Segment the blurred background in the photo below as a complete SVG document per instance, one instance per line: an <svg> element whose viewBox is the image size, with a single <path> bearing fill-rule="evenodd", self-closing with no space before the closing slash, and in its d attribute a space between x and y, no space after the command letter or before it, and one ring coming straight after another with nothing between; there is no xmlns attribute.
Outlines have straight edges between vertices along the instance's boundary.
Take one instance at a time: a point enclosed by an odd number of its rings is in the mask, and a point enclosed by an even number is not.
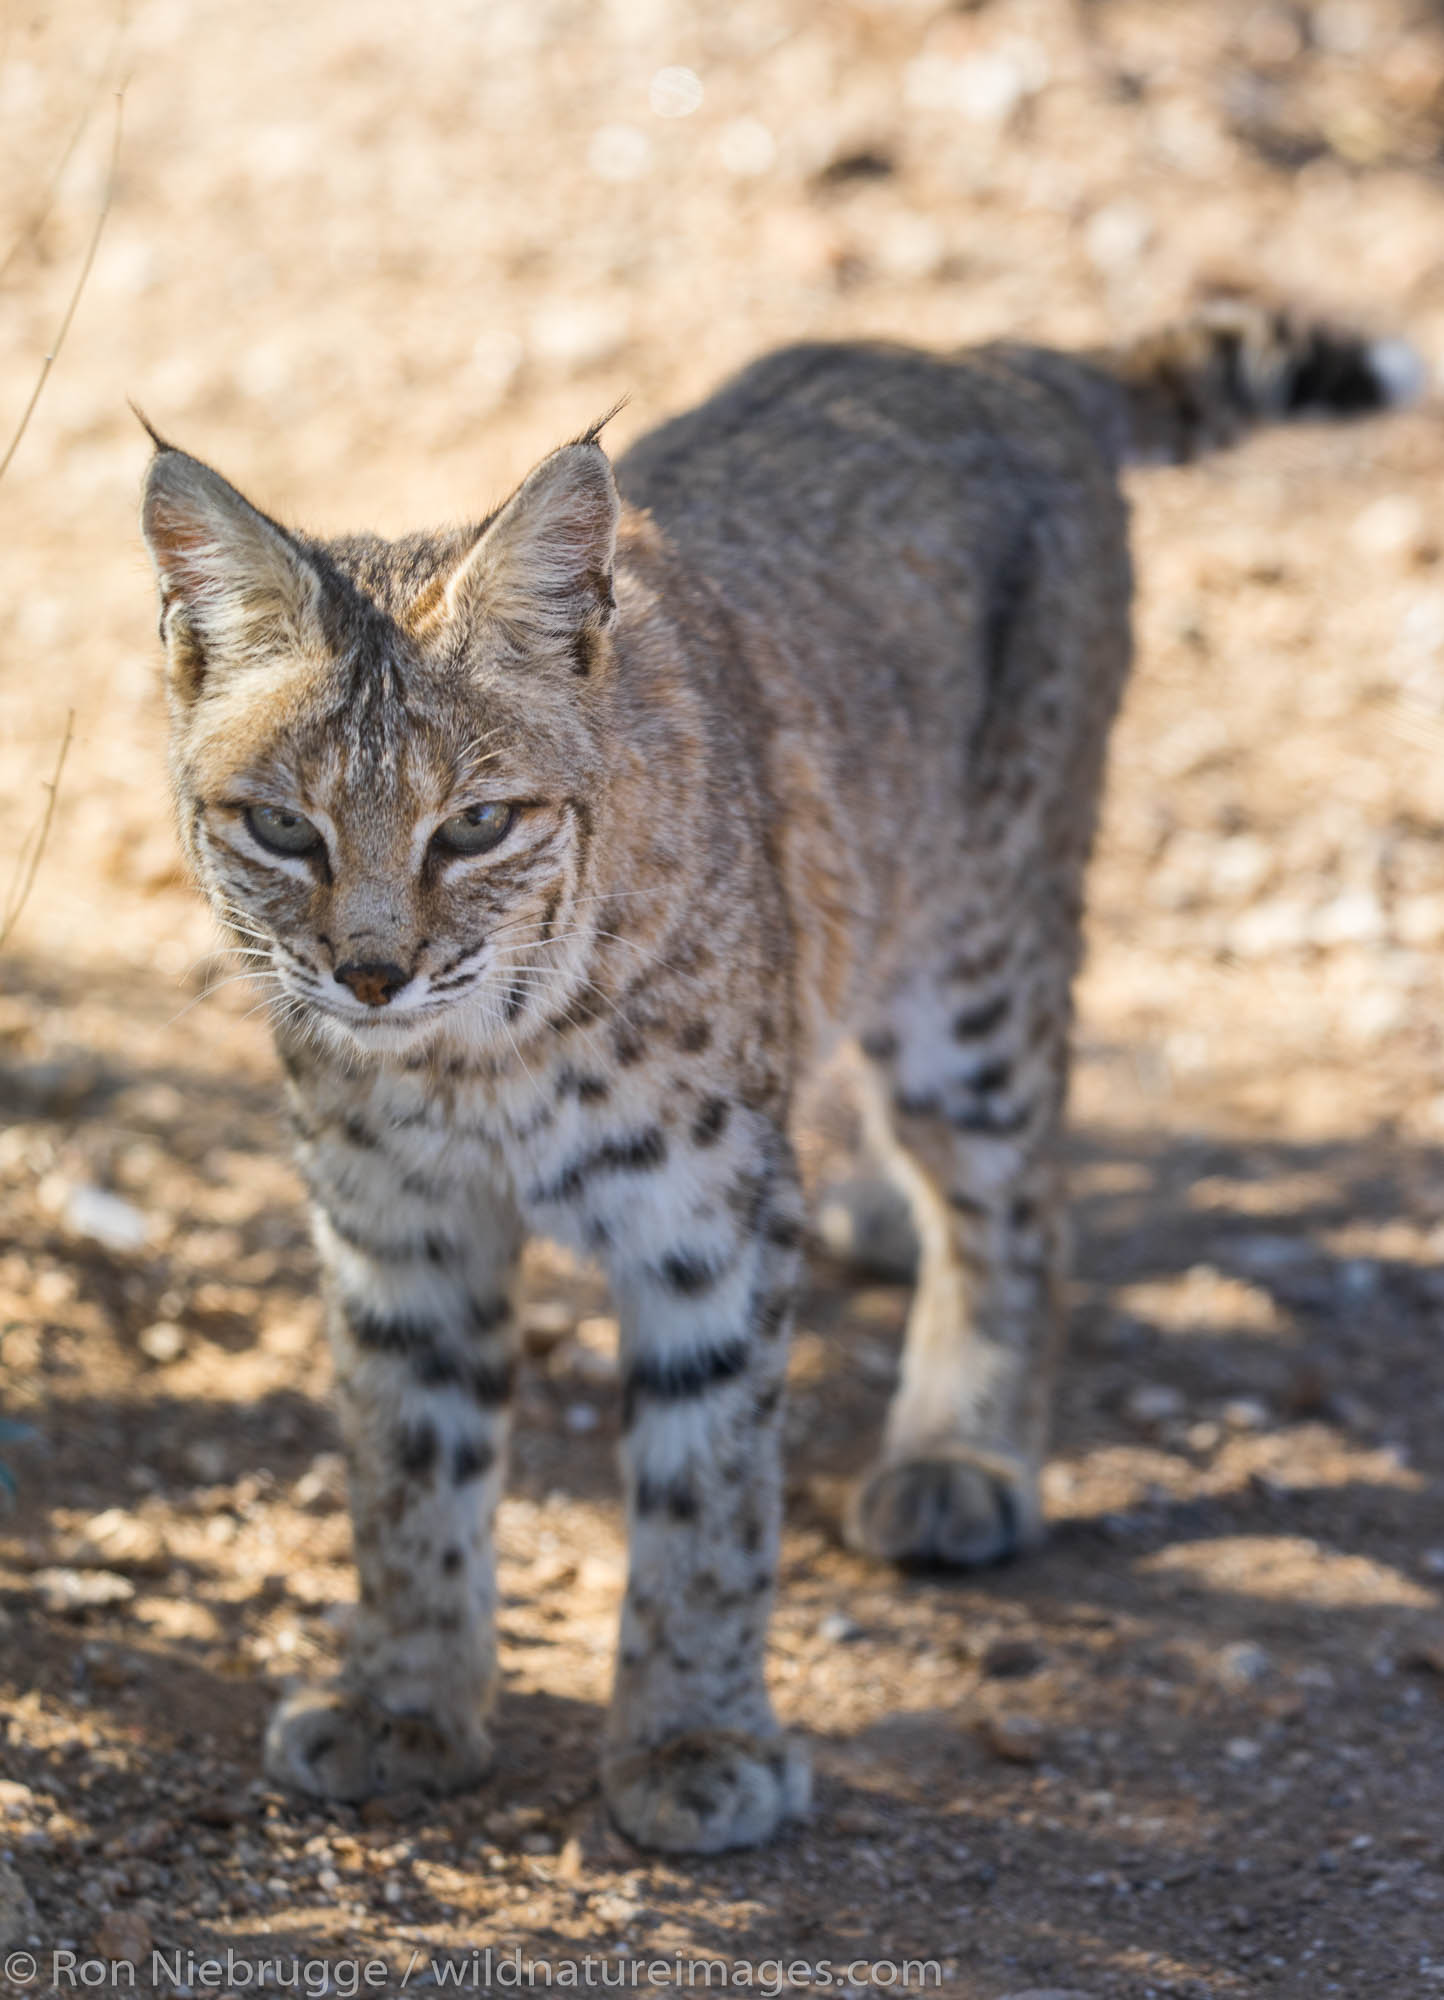
<svg viewBox="0 0 1444 2000"><path fill-rule="evenodd" d="M1099 1995L1430 1992L1443 1979L1444 1487L1438 1428L1444 1215L1444 450L1436 406L1352 429L1298 427L1192 469L1135 474L1139 666L1116 743L1081 1000L1074 1151L1080 1262L1047 1553L1016 1573L946 1586L879 1576L836 1546L834 1494L880 1423L907 1294L818 1261L796 1342L794 1487L774 1677L783 1715L819 1728L822 1819L783 1850L692 1869L647 1864L604 1833L589 1786L621 1570L611 1466L613 1326L592 1275L537 1253L514 1495L504 1519L504 1761L492 1791L419 1816L303 1813L257 1788L259 1727L277 1681L334 1661L352 1589L309 1246L281 1136L264 1019L224 965L179 865L167 813L151 582L134 524L146 445L125 398L271 511L320 532L478 517L542 454L626 393L614 451L767 345L811 335L1100 343L1151 327L1213 276L1253 281L1444 356L1444 11L1421 0L981 0L649 0L313 5L8 0L0 14L0 435L21 415L106 197L115 89L126 91L112 206L69 337L0 491L0 882L36 825L69 713L75 732L34 894L0 955L0 1409L41 1433L9 1457L21 1502L0 1524L0 1925L110 1948L275 1938L401 1955L417 1940L751 1952L858 1947L939 1956L964 1997L1059 1985Z"/></svg>

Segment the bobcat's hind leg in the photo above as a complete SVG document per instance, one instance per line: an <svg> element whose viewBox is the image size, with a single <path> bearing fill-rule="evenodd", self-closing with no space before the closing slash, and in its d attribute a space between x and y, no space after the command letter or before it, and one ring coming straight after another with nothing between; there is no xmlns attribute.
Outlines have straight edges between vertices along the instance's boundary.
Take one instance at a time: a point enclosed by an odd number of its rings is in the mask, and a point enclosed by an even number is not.
<svg viewBox="0 0 1444 2000"><path fill-rule="evenodd" d="M910 1197L921 1247L919 1277L907 1329L899 1385L889 1410L881 1453L853 1493L847 1529L855 1547L904 1565L968 1568L998 1562L1036 1543L1043 1534L1039 1484L1060 1337L1064 1229L1055 1142L1066 1071L1067 989L1061 980L1008 983L1004 963L991 994L960 996L950 981L912 990L894 1028L867 1038L874 1073L867 1096L871 1138Z"/></svg>
<svg viewBox="0 0 1444 2000"><path fill-rule="evenodd" d="M325 1263L339 1407L347 1455L360 1600L347 1663L336 1684L293 1691L276 1709L266 1735L265 1763L272 1780L315 1796L354 1800L394 1790L454 1791L478 1782L491 1760L485 1718L495 1684L493 1517L501 1485L512 1367L513 1287L521 1230L505 1186L456 1188L438 1168L434 1190L382 1158L383 1146L353 1117L302 1152L318 1207L318 1235Z"/></svg>

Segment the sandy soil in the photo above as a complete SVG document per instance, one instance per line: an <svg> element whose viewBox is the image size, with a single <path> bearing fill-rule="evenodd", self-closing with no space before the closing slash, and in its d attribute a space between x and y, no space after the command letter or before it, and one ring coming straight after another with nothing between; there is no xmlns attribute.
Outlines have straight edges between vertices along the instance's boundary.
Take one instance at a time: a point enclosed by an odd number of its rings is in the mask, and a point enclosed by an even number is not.
<svg viewBox="0 0 1444 2000"><path fill-rule="evenodd" d="M144 445L124 396L275 509L321 529L475 516L541 453L628 391L618 445L768 343L806 333L1105 339L1151 324L1219 269L1340 307L1444 355L1444 27L1422 0L1293 5L753 0L495 0L464 6L138 0L123 25L91 0L8 0L0 50L0 412L20 409L73 280L104 184L112 80L129 75L116 203L71 338L0 494L0 860L34 824L68 709L77 733L37 890L0 964L0 1408L40 1434L5 1450L21 1492L0 1526L0 1928L50 1983L55 1948L119 1958L232 1948L384 1961L385 1991L435 1984L434 1954L490 1945L546 1958L656 1958L938 1960L950 1994L1421 1996L1444 1991L1444 1356L1444 1046L1436 999L1444 951L1444 448L1436 408L1353 430L1295 429L1193 470L1136 476L1140 662L1116 748L1082 995L1073 1147L1079 1263L1045 1553L1011 1571L962 1582L898 1581L839 1548L834 1500L880 1423L907 1296L817 1263L796 1343L791 1506L772 1669L779 1710L816 1740L816 1818L772 1851L686 1865L647 1860L606 1829L592 1770L620 1581L610 1324L594 1278L538 1253L519 1449L503 1521L502 1763L477 1797L313 1813L257 1783L259 1728L279 1683L336 1659L352 1590L310 1256L262 1025L244 984L206 990L212 935L179 872L166 819L149 588L132 521ZM47 192L85 106L93 117Z"/></svg>

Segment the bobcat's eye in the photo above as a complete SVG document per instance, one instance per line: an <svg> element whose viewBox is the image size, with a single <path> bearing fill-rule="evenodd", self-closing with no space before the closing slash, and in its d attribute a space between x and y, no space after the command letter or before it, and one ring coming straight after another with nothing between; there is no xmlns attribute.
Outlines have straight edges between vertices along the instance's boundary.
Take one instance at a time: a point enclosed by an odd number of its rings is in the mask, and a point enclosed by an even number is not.
<svg viewBox="0 0 1444 2000"><path fill-rule="evenodd" d="M283 808L262 805L245 808L244 819L249 831L261 845L272 851L286 855L303 856L316 852L324 845L321 833L306 817Z"/></svg>
<svg viewBox="0 0 1444 2000"><path fill-rule="evenodd" d="M484 852L499 845L509 831L516 817L516 808L509 804L492 802L473 806L450 817L439 826L434 836L437 845L454 853L470 855Z"/></svg>

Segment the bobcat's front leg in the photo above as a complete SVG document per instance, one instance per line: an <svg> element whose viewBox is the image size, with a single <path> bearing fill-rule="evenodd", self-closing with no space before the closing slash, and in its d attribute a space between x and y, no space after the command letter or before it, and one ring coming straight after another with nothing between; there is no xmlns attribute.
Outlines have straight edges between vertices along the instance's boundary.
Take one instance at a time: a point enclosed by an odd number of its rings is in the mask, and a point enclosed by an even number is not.
<svg viewBox="0 0 1444 2000"><path fill-rule="evenodd" d="M348 1661L337 1684L292 1692L275 1711L266 1736L266 1768L273 1780L314 1795L351 1800L396 1789L454 1790L478 1781L491 1758L484 1720L495 1680L493 1516L501 1485L512 1365L513 1299L520 1228L508 1189L497 1174L488 1182L443 1153L426 1168L406 1164L402 1134L381 1134L362 1111L351 1110L333 1126L314 1126L303 1139L302 1162L315 1196L349 1478L360 1600Z"/></svg>
<svg viewBox="0 0 1444 2000"><path fill-rule="evenodd" d="M787 1342L799 1256L801 1206L786 1140L774 1127L739 1111L730 1143L711 1155L693 1148L636 1208L626 1254L612 1260L622 1324L623 1464L630 1539L630 1570L603 1761L603 1784L610 1807L622 1828L646 1847L705 1853L763 1841L808 1802L808 1768L802 1749L780 1735L764 1683L765 1646L780 1535L781 1493L780 1439Z"/></svg>

